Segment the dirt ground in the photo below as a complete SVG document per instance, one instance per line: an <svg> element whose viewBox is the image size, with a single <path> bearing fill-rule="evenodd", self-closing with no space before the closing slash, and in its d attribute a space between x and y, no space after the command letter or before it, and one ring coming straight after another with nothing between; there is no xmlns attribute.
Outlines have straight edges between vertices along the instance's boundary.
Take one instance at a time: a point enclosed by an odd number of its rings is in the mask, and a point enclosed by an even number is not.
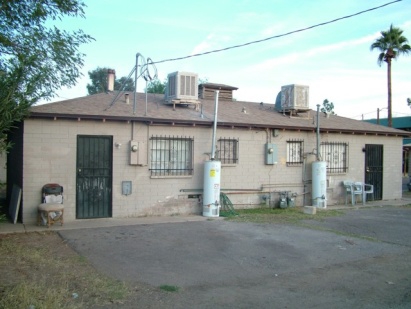
<svg viewBox="0 0 411 309"><path fill-rule="evenodd" d="M300 222L295 224L266 224L223 221L212 221L101 228L41 233L28 233L0 235L0 299L9 291L9 287L23 281L35 283L59 278L65 282L67 295L64 303L67 308L302 308L401 308L411 308L411 237L411 207L385 207L381 208L348 211L342 216ZM84 277L101 276L124 282L129 293L117 299L87 291L90 281L84 281ZM177 291L165 291L164 285L175 287ZM45 256L52 263L41 263ZM79 294L79 298L73 298L73 293ZM27 257L35 255L39 259Z"/></svg>
<svg viewBox="0 0 411 309"><path fill-rule="evenodd" d="M28 233L0 234L0 308L8 309L21 308L103 308L107 306L116 308L134 299L138 299L143 308L150 308L153 299L160 300L168 296L168 293L158 288L152 287L144 283L124 284L110 279L100 273L83 257L75 251L55 232L31 232ZM109 295L113 290L113 283L115 288L122 292L119 297L113 298Z"/></svg>

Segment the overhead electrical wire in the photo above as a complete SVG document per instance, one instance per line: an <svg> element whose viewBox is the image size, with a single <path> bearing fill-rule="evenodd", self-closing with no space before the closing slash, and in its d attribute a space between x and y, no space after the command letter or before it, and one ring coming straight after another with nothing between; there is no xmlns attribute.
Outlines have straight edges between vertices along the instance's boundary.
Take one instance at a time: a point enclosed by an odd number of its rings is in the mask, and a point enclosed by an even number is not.
<svg viewBox="0 0 411 309"><path fill-rule="evenodd" d="M274 39L309 30L318 27L333 23L341 20L351 18L371 11L376 10L395 3L403 1L401 0L395 0L382 5L365 10L338 18L328 21L317 24L304 28L273 36L262 39L249 42L220 49L213 50L205 52L190 55L181 57L166 59L158 61L153 62L153 64L157 64L167 62L182 60L194 57L202 56L207 54L216 53L246 46L254 44L263 42Z"/></svg>
<svg viewBox="0 0 411 309"><path fill-rule="evenodd" d="M364 116L372 114L378 114L378 111L369 111L371 112L366 112L355 116L349 117L354 119L356 118L360 118L363 119L364 117ZM409 113L396 112L394 111L391 113L395 114L404 115L409 115ZM376 118L378 118L377 116ZM381 112L381 109L380 110Z"/></svg>
<svg viewBox="0 0 411 309"><path fill-rule="evenodd" d="M152 61L150 58L150 65L154 66L156 73L157 71L155 65L162 63L187 59L189 58L201 56L213 53L216 53L246 46L267 41L270 40L309 30L318 27L333 23L341 20L351 18L371 11L376 10L395 3L403 1L401 0L395 0L379 6L371 8L352 14L341 17L328 21L317 24L307 27L291 31L281 34L273 36L258 40L252 41L245 43L228 47L190 55L181 57L166 59L158 61ZM120 90L108 108L109 108L114 104L121 92ZM148 71L148 64L145 63L141 66L146 66ZM137 78L136 79L144 74L142 72ZM135 66L132 70L138 70ZM129 76L130 77L134 71L132 71Z"/></svg>

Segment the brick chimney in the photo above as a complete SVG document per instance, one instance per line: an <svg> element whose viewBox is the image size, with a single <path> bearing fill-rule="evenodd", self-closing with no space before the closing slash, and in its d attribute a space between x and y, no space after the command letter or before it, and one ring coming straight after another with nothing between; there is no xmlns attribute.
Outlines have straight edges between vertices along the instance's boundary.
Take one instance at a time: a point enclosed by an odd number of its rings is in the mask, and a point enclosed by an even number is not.
<svg viewBox="0 0 411 309"><path fill-rule="evenodd" d="M110 92L114 91L115 74L115 70L111 69L108 69L107 74L107 90Z"/></svg>

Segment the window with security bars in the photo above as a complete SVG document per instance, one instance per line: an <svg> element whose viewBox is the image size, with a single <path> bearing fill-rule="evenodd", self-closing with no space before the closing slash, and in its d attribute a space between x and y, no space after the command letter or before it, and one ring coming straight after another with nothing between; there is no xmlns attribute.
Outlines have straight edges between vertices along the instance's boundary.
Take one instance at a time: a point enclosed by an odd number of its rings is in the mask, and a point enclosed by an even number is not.
<svg viewBox="0 0 411 309"><path fill-rule="evenodd" d="M301 165L303 162L303 141L301 140L288 140L287 143L287 162L286 160L287 165Z"/></svg>
<svg viewBox="0 0 411 309"><path fill-rule="evenodd" d="M151 155L150 170L152 176L186 176L193 175L193 147L194 139L190 137L156 137L152 136L150 140L151 144L151 148L150 155Z"/></svg>
<svg viewBox="0 0 411 309"><path fill-rule="evenodd" d="M238 139L224 138L222 138L218 140L217 151L217 156L218 160L220 160L222 164L238 164L239 159L238 152Z"/></svg>
<svg viewBox="0 0 411 309"><path fill-rule="evenodd" d="M346 173L348 170L348 143L330 142L322 142L320 146L320 154L322 160L327 162L327 173Z"/></svg>

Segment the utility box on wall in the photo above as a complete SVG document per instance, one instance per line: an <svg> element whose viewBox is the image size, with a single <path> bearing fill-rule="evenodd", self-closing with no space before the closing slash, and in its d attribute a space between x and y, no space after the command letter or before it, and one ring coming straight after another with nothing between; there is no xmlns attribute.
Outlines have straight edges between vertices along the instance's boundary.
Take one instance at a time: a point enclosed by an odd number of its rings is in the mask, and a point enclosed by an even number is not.
<svg viewBox="0 0 411 309"><path fill-rule="evenodd" d="M147 154L146 143L143 141L135 141L131 140L130 143L129 151L130 155L130 165L135 165L146 166L147 164Z"/></svg>
<svg viewBox="0 0 411 309"><path fill-rule="evenodd" d="M270 165L272 165L277 164L278 152L277 147L275 144L271 143L267 143L266 145L265 143L265 164Z"/></svg>
<svg viewBox="0 0 411 309"><path fill-rule="evenodd" d="M130 181L122 181L122 194L127 196L131 194L132 192L132 182Z"/></svg>

